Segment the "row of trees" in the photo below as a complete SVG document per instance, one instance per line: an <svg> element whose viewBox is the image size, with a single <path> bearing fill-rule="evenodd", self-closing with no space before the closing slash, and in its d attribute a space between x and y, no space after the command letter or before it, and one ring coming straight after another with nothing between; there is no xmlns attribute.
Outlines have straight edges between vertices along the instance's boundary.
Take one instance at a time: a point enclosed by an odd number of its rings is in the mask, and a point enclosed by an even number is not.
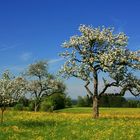
<svg viewBox="0 0 140 140"><path fill-rule="evenodd" d="M37 110L38 111L50 111L48 112L52 111L51 112L55 110L62 109L66 107L70 107L72 106L72 102L71 98L64 93L55 93L50 96L48 97L43 97L39 106ZM35 101L33 99L24 97L21 97L17 103L12 106L14 110L18 110L23 111L23 110L28 111L34 111Z"/></svg>
<svg viewBox="0 0 140 140"><path fill-rule="evenodd" d="M47 62L41 61L39 61L35 63L30 65L26 71L22 76L18 76L16 77L12 75L9 71L5 71L2 75L0 81L0 106L2 113L1 122L3 122L3 114L7 107L12 105L19 101L20 97L29 96L33 101L34 111L40 110L39 109L40 105L43 100L50 97L52 95L58 93L65 94L65 91L66 87L62 81L61 81L53 75L48 72L48 66Z"/></svg>
<svg viewBox="0 0 140 140"><path fill-rule="evenodd" d="M39 107L38 110L43 111L50 111L48 112L55 110L62 109L66 107L78 106L79 107L91 107L92 105L92 98L90 98L87 96L81 97L83 96L77 96L79 97L75 100L71 100L71 98L66 96L66 94L62 93L56 93L54 94L48 98L45 97L43 98ZM138 100L131 99L127 99L123 97L119 96L116 97L112 96L103 96L100 101L99 106L102 107L121 107L136 108L140 108L140 101ZM25 98L26 97L23 97L13 106L15 110L20 110L20 111L24 110L33 111L34 109L34 100Z"/></svg>
<svg viewBox="0 0 140 140"><path fill-rule="evenodd" d="M119 96L115 97L116 96L103 96L100 100L99 106L102 107L121 107L136 108L140 108L140 101L138 100L128 100L123 97ZM89 96L83 96L85 97L78 96L78 99L76 105L80 107L91 107L92 105L92 98L87 97Z"/></svg>
<svg viewBox="0 0 140 140"><path fill-rule="evenodd" d="M111 96L122 96L128 92L135 96L140 96L140 81L138 76L134 75L136 69L138 72L140 69L140 51L131 51L127 48L128 38L123 32L115 34L113 28L94 28L90 26L82 25L79 28L81 34L79 35L72 36L69 41L63 43L63 47L67 50L60 55L65 58L66 61L60 70L60 75L65 78L75 77L80 79L84 81L88 96L92 98L93 104L93 117L95 118L99 117L99 103L103 95L104 96L110 96L111 93L107 94L108 89L111 88L118 87L120 90L120 92L111 94ZM3 113L7 105L16 101L19 95L27 93L34 99L35 106L34 110L37 111L41 102L43 97L49 97L55 93L63 93L65 90L65 85L53 75L48 72L48 66L46 62L40 62L30 65L28 69L23 77L10 77L10 74L7 72L4 73L0 81L0 105ZM102 89L99 89L99 78L103 80L104 85ZM89 87L90 83L93 88L93 92Z"/></svg>

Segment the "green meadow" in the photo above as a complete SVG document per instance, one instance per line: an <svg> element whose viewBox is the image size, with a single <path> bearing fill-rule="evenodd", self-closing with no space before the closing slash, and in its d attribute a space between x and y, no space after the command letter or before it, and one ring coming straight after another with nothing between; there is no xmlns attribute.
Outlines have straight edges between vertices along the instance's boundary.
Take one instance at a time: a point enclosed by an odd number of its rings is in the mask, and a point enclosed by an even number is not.
<svg viewBox="0 0 140 140"><path fill-rule="evenodd" d="M68 108L70 109L65 109L54 112L53 113L39 112L14 111L6 111L4 115L4 123L0 125L0 140L140 140L140 109L132 108L100 108L100 119L92 119L92 108Z"/></svg>

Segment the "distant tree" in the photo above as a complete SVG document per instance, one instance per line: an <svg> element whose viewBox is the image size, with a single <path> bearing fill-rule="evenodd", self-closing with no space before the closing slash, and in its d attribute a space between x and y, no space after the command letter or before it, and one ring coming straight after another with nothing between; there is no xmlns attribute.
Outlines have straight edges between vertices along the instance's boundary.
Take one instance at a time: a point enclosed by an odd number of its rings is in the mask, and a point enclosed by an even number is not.
<svg viewBox="0 0 140 140"><path fill-rule="evenodd" d="M27 76L28 76L27 80L28 82L27 86L27 90L32 96L34 100L34 111L36 112L39 108L39 106L43 97L45 96L48 97L57 92L63 92L65 89L65 85L54 77L53 75L48 72L48 66L47 62L41 61L39 61L35 63L30 65L27 70L26 75Z"/></svg>
<svg viewBox="0 0 140 140"><path fill-rule="evenodd" d="M65 58L66 61L60 71L60 74L65 78L75 77L81 79L85 82L85 86L88 95L92 97L93 101L93 117L95 118L99 117L99 101L102 96L104 96L107 90L112 87L119 87L122 92L114 94L116 96L123 96L128 90L133 96L138 96L140 93L140 82L139 78L133 75L135 70L140 70L140 51L133 52L129 50L126 47L128 39L124 33L114 33L112 28L94 28L90 26L81 25L79 29L82 35L76 35L71 37L69 41L63 43L63 47L68 50L60 55ZM104 85L103 89L99 89L99 76L103 78ZM104 77L102 73L106 73L111 80ZM92 92L88 87L92 82L93 90Z"/></svg>
<svg viewBox="0 0 140 140"><path fill-rule="evenodd" d="M111 96L102 96L102 97L99 102L100 107L109 107L110 106L109 103L109 99L107 99Z"/></svg>
<svg viewBox="0 0 140 140"><path fill-rule="evenodd" d="M80 107L85 107L85 102L83 98L81 97L83 96L78 96L77 102L77 106Z"/></svg>
<svg viewBox="0 0 140 140"><path fill-rule="evenodd" d="M126 104L126 102L125 98L117 96L118 97L113 96L109 96L108 99L109 107L122 107L125 102Z"/></svg>
<svg viewBox="0 0 140 140"><path fill-rule="evenodd" d="M137 108L140 108L140 101L138 101L137 106Z"/></svg>
<svg viewBox="0 0 140 140"><path fill-rule="evenodd" d="M138 102L139 101L133 100L128 100L128 107L133 108L137 108Z"/></svg>
<svg viewBox="0 0 140 140"><path fill-rule="evenodd" d="M124 97L120 96L114 97L116 96L102 96L102 98L100 100L100 106L103 107L128 107L126 106L127 102L126 99Z"/></svg>
<svg viewBox="0 0 140 140"><path fill-rule="evenodd" d="M18 102L18 101L25 91L25 89L26 81L21 77L15 77L11 76L11 75L9 71L5 71L2 75L1 79L0 80L0 107L2 112L1 121L2 124L3 120L3 116L4 112L8 106L16 102Z"/></svg>
<svg viewBox="0 0 140 140"><path fill-rule="evenodd" d="M72 105L72 100L69 95L67 98L66 96L65 103L66 108L67 107L71 107Z"/></svg>
<svg viewBox="0 0 140 140"><path fill-rule="evenodd" d="M92 98L88 96L84 96L83 98L85 103L85 107L91 107L92 105Z"/></svg>
<svg viewBox="0 0 140 140"><path fill-rule="evenodd" d="M78 96L77 102L77 106L82 107L90 107L92 104L92 99L87 96L81 97L83 96Z"/></svg>

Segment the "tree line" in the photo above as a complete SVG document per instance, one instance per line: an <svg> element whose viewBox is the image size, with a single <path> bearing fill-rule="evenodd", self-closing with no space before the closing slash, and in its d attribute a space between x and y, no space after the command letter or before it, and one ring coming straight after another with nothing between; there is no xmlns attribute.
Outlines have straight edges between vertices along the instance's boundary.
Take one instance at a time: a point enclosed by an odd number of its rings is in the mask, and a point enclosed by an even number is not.
<svg viewBox="0 0 140 140"><path fill-rule="evenodd" d="M103 96L100 101L99 104L100 107L122 107L126 108L124 107L131 108L140 108L140 101L138 100L127 99L121 96L113 97L115 96ZM74 104L79 107L91 107L93 103L92 104L92 99L87 96L81 97L83 96L78 96L78 99L74 101Z"/></svg>

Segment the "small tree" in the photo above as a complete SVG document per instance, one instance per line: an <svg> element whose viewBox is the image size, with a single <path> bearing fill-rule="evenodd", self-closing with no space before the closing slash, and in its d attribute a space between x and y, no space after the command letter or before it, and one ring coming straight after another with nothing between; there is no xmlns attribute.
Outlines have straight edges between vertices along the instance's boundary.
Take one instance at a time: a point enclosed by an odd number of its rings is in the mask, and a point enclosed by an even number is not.
<svg viewBox="0 0 140 140"><path fill-rule="evenodd" d="M47 98L45 97L41 103L41 108L45 107L43 108L45 108L46 105L46 108L51 109L53 110L51 111L61 109L65 108L65 100L66 98L64 94L60 93L56 93L52 95L48 98L47 96ZM48 108L48 104L50 104L50 108Z"/></svg>
<svg viewBox="0 0 140 140"><path fill-rule="evenodd" d="M0 80L0 106L2 114L1 119L1 124L3 121L3 116L4 112L8 106L16 102L18 102L18 101L23 94L25 90L25 81L22 77L18 77L14 78L9 72L10 71L5 71L2 76Z"/></svg>
<svg viewBox="0 0 140 140"><path fill-rule="evenodd" d="M79 29L82 35L76 35L71 37L69 41L63 43L63 47L69 50L65 52L60 55L66 59L65 65L61 68L60 73L64 78L69 78L73 76L82 80L85 81L85 87L89 96L92 96L93 100L93 117L96 118L99 116L99 101L102 96L107 95L111 94L105 94L107 90L111 87L118 87L122 91L114 95L119 95L123 96L128 90L132 95L137 96L140 94L140 81L137 77L133 75L133 70L140 70L140 52L132 52L126 48L127 42L127 36L123 33L114 34L113 29L111 28L94 28L90 26L81 25ZM99 76L103 78L104 85L103 89L99 89ZM94 90L92 92L88 87L91 82ZM102 73L106 73L108 76L104 77ZM110 77L111 81L110 79L106 77Z"/></svg>
<svg viewBox="0 0 140 140"><path fill-rule="evenodd" d="M35 113L39 108L39 104L40 106L41 101L44 96L48 97L57 92L63 92L65 89L65 85L48 72L48 67L47 62L41 61L39 61L35 63L30 65L26 73L27 76L29 76L28 81L27 87L27 91L31 93L31 94L34 99L35 107L34 105L34 109Z"/></svg>

